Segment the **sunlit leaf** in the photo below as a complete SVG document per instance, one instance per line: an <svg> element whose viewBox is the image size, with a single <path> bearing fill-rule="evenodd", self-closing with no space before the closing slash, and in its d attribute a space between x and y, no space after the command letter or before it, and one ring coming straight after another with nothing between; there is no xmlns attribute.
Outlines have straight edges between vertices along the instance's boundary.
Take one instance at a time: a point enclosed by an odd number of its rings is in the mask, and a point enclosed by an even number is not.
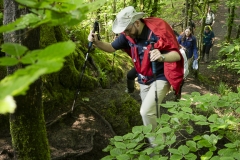
<svg viewBox="0 0 240 160"><path fill-rule="evenodd" d="M24 54L28 49L27 47L20 45L22 44L14 43L4 43L3 45L2 43L1 49L2 47L2 52L4 52L8 54L9 55L20 56Z"/></svg>
<svg viewBox="0 0 240 160"><path fill-rule="evenodd" d="M13 66L17 64L18 64L18 60L15 58L7 57L4 57L0 58L0 65L5 66Z"/></svg>
<svg viewBox="0 0 240 160"><path fill-rule="evenodd" d="M0 114L13 113L14 113L14 112L16 108L16 104L12 96L8 95L9 96L4 97L6 98L0 99Z"/></svg>

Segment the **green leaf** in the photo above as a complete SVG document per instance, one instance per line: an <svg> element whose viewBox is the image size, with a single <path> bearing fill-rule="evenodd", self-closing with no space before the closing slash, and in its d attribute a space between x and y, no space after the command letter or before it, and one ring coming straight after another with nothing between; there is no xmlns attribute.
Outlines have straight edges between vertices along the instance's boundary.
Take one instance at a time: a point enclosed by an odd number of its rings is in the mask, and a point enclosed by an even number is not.
<svg viewBox="0 0 240 160"><path fill-rule="evenodd" d="M113 149L113 146L111 145L109 145L102 150L104 152L108 152Z"/></svg>
<svg viewBox="0 0 240 160"><path fill-rule="evenodd" d="M124 154L116 156L117 160L126 160L130 159L130 156L126 154Z"/></svg>
<svg viewBox="0 0 240 160"><path fill-rule="evenodd" d="M42 75L46 72L46 68L44 68L36 69L32 66L25 67L27 68L17 70L15 73L6 77L1 81L0 82L0 91L1 89L0 99L8 95L17 96L15 95L25 94L26 91L31 83L33 83L38 77Z"/></svg>
<svg viewBox="0 0 240 160"><path fill-rule="evenodd" d="M100 159L103 160L111 160L115 158L115 157L111 155L107 155L109 156L106 156Z"/></svg>
<svg viewBox="0 0 240 160"><path fill-rule="evenodd" d="M171 117L167 114L162 114L160 118L161 118L161 121L166 121L167 122Z"/></svg>
<svg viewBox="0 0 240 160"><path fill-rule="evenodd" d="M115 148L110 151L110 155L115 156L121 155L122 154L122 150L119 148Z"/></svg>
<svg viewBox="0 0 240 160"><path fill-rule="evenodd" d="M133 139L133 133L129 133L123 136L123 140L129 140Z"/></svg>
<svg viewBox="0 0 240 160"><path fill-rule="evenodd" d="M235 158L230 156L231 157L221 157L220 160L237 160ZM239 158L239 157L238 156L238 158Z"/></svg>
<svg viewBox="0 0 240 160"><path fill-rule="evenodd" d="M240 107L239 107L235 110L237 112L235 113L240 113Z"/></svg>
<svg viewBox="0 0 240 160"><path fill-rule="evenodd" d="M119 141L123 141L123 137L121 136L114 136L114 140Z"/></svg>
<svg viewBox="0 0 240 160"><path fill-rule="evenodd" d="M182 154L184 155L188 154L190 149L185 145L180 145L182 146L178 147L178 151Z"/></svg>
<svg viewBox="0 0 240 160"><path fill-rule="evenodd" d="M139 144L137 143L129 143L126 145L128 149L131 149L137 146Z"/></svg>
<svg viewBox="0 0 240 160"><path fill-rule="evenodd" d="M206 154L201 156L201 160L208 160L212 157L213 153L214 152L208 151Z"/></svg>
<svg viewBox="0 0 240 160"><path fill-rule="evenodd" d="M38 55L42 53L42 50L34 50L32 51L28 51L27 54L22 57L21 57L20 61L24 64L32 64L37 63L38 57Z"/></svg>
<svg viewBox="0 0 240 160"><path fill-rule="evenodd" d="M234 148L238 147L234 144L232 143L228 143L223 146L225 146L229 148Z"/></svg>
<svg viewBox="0 0 240 160"><path fill-rule="evenodd" d="M184 156L186 160L196 160L197 158L197 156L195 154L191 153L188 154Z"/></svg>
<svg viewBox="0 0 240 160"><path fill-rule="evenodd" d="M140 155L139 158L139 160L150 160L151 158L147 155Z"/></svg>
<svg viewBox="0 0 240 160"><path fill-rule="evenodd" d="M132 132L135 133L142 133L142 130L143 126L135 126L132 128Z"/></svg>
<svg viewBox="0 0 240 160"><path fill-rule="evenodd" d="M38 55L41 61L45 61L51 59L55 60L60 59L61 59L66 56L69 55L69 54L74 52L76 45L74 42L70 41L65 41L67 42L62 42L56 43L51 45L46 48Z"/></svg>
<svg viewBox="0 0 240 160"><path fill-rule="evenodd" d="M0 114L13 113L14 113L14 112L16 108L16 104L13 98L14 97L7 95L9 96L7 96L1 100L0 98Z"/></svg>
<svg viewBox="0 0 240 160"><path fill-rule="evenodd" d="M215 156L210 159L212 160L220 160L220 157L219 156Z"/></svg>
<svg viewBox="0 0 240 160"><path fill-rule="evenodd" d="M152 125L150 124L146 126L143 126L143 133L146 134L151 132L152 130Z"/></svg>
<svg viewBox="0 0 240 160"><path fill-rule="evenodd" d="M191 132L192 134L194 130L192 126L187 126L186 129L187 133L191 134Z"/></svg>
<svg viewBox="0 0 240 160"><path fill-rule="evenodd" d="M196 142L192 141L188 141L187 140L186 145L189 147L190 151L196 152L197 150Z"/></svg>
<svg viewBox="0 0 240 160"><path fill-rule="evenodd" d="M145 138L144 135L140 134L139 135L139 136L135 138L135 142L139 142L143 140Z"/></svg>
<svg viewBox="0 0 240 160"><path fill-rule="evenodd" d="M192 140L196 141L201 139L203 138L199 135L196 136L192 138L194 139Z"/></svg>
<svg viewBox="0 0 240 160"><path fill-rule="evenodd" d="M160 128L157 132L157 134L159 134L171 132L172 129L169 127L162 127L164 128Z"/></svg>
<svg viewBox="0 0 240 160"><path fill-rule="evenodd" d="M0 29L0 33L6 32L7 33L18 30L23 29L27 27L32 26L33 28L33 24L35 28L36 27L42 23L37 23L41 21L40 17L37 15L31 13L29 14L24 15L20 18L19 18L15 21L6 25L1 26Z"/></svg>
<svg viewBox="0 0 240 160"><path fill-rule="evenodd" d="M208 119L208 121L213 122L215 122L217 120L218 116L217 114L212 114Z"/></svg>
<svg viewBox="0 0 240 160"><path fill-rule="evenodd" d="M18 60L15 58L7 57L3 57L1 58L0 59L0 65L5 66L13 66L18 64Z"/></svg>
<svg viewBox="0 0 240 160"><path fill-rule="evenodd" d="M24 5L25 6L32 7L36 7L37 5L37 1L33 0L16 0L16 2L17 2Z"/></svg>
<svg viewBox="0 0 240 160"><path fill-rule="evenodd" d="M2 48L2 52L4 52L10 55L19 56L20 56L27 52L28 50L28 48L24 46L20 45L22 44L14 43L5 43L0 47Z"/></svg>
<svg viewBox="0 0 240 160"><path fill-rule="evenodd" d="M180 160L184 157L181 155L177 155L175 154L171 156L170 160Z"/></svg>
<svg viewBox="0 0 240 160"><path fill-rule="evenodd" d="M181 152L177 149L173 149L172 148L168 149L169 152L174 154L181 155Z"/></svg>
<svg viewBox="0 0 240 160"><path fill-rule="evenodd" d="M188 113L192 113L192 109L188 107L182 107L181 110Z"/></svg>
<svg viewBox="0 0 240 160"><path fill-rule="evenodd" d="M205 140L201 140L196 143L198 144L205 147L211 147L212 146L210 142L209 144L209 141Z"/></svg>

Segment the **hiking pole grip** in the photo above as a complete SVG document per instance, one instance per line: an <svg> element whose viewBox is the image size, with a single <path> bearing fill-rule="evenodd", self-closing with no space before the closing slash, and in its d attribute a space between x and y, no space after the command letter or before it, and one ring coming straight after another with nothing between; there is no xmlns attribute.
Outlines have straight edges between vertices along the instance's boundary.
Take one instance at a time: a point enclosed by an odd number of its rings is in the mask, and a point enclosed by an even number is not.
<svg viewBox="0 0 240 160"><path fill-rule="evenodd" d="M93 25L93 29L92 33L93 33L97 32L97 36L98 40L100 40L99 29L99 25L98 21L95 21ZM93 42L89 42L88 48L90 49L92 46ZM93 35L93 37L94 37L94 36Z"/></svg>
<svg viewBox="0 0 240 160"><path fill-rule="evenodd" d="M156 66L156 62L154 61L151 62L152 67L152 71L154 75L155 74L157 73ZM151 46L151 51L154 50L154 43L156 43L152 41L150 42Z"/></svg>

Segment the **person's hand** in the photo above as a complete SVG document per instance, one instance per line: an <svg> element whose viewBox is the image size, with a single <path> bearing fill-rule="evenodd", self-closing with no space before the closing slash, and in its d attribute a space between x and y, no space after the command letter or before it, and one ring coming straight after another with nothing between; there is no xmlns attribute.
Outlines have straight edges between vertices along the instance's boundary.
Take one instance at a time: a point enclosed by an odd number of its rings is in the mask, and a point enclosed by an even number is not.
<svg viewBox="0 0 240 160"><path fill-rule="evenodd" d="M93 42L95 44L99 41L98 38L97 34L95 33L92 32L94 31L90 31L90 34L88 36L88 41Z"/></svg>
<svg viewBox="0 0 240 160"><path fill-rule="evenodd" d="M150 51L150 61L157 61L161 56L161 52L157 49L153 49L155 50Z"/></svg>

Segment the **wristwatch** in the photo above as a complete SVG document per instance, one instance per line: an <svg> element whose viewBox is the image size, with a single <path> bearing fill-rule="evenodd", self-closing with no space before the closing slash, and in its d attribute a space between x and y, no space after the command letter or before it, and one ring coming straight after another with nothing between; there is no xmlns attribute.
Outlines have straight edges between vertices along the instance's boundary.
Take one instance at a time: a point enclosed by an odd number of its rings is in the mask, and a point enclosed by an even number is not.
<svg viewBox="0 0 240 160"><path fill-rule="evenodd" d="M158 61L163 62L165 61L165 58L161 53L160 58L160 60Z"/></svg>

